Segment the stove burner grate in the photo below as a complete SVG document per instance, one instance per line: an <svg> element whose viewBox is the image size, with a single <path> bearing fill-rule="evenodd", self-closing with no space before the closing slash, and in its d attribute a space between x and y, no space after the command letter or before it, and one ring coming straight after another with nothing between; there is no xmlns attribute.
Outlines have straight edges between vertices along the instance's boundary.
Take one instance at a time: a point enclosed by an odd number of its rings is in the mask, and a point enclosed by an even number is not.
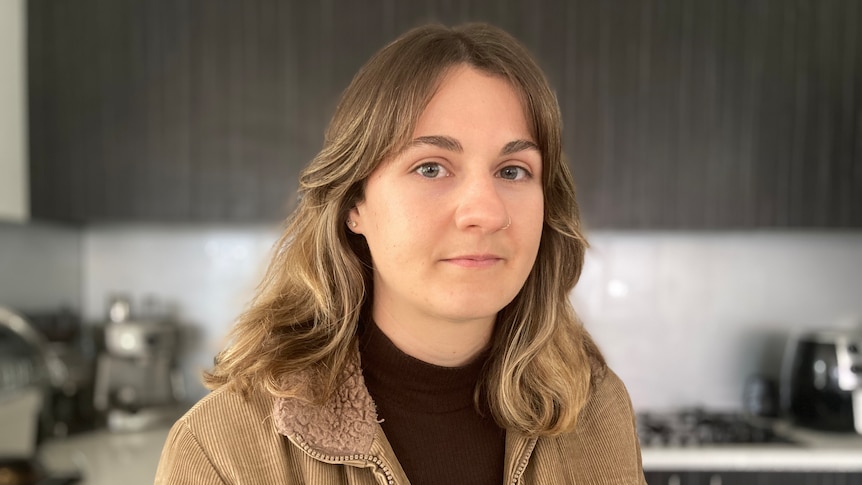
<svg viewBox="0 0 862 485"><path fill-rule="evenodd" d="M741 413L721 412L712 412L697 408L667 413L638 413L637 418L637 430L642 447L678 447L712 445L716 444L779 443L790 444L794 442L775 431L771 421L752 417Z"/></svg>

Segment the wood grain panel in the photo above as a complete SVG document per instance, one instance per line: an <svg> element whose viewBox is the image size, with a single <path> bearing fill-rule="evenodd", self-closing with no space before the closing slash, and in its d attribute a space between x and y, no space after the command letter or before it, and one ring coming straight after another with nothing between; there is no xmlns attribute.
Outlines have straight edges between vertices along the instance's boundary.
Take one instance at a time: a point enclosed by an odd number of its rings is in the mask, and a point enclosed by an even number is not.
<svg viewBox="0 0 862 485"><path fill-rule="evenodd" d="M590 228L653 229L742 229L764 227L862 227L862 34L862 5L853 0L728 0L717 2L666 0L417 1L375 0L369 2L249 0L77 0L73 2L30 0L28 10L31 210L35 217L71 221L249 221L282 219L293 204L298 173L321 147L325 127L345 86L371 54L409 28L430 21L454 24L475 20L490 21L508 30L532 49L558 95L564 118L563 143L574 174L585 223Z"/></svg>

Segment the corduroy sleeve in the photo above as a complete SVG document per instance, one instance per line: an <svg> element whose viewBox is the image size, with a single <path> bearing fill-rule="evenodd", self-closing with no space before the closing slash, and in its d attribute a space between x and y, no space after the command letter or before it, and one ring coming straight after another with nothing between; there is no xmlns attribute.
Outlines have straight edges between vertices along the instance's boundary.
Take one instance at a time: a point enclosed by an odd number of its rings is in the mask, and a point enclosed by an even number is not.
<svg viewBox="0 0 862 485"><path fill-rule="evenodd" d="M586 485L646 485L643 472L639 445L634 420L634 414L630 399L623 383L609 368L604 378L596 384L590 397L579 418L577 427L573 432L550 438L540 438L537 443L530 464L524 474L523 482L544 485L555 485L565 483L574 483Z"/></svg>
<svg viewBox="0 0 862 485"><path fill-rule="evenodd" d="M602 483L607 484L612 483L646 485L642 467L641 451L637 435L634 410L628 393L623 383L615 373L608 369L603 382L598 384L595 395L584 419L584 426L590 432L585 442L592 444L584 448L585 452L598 468L604 467ZM610 477L615 477L612 482Z"/></svg>
<svg viewBox="0 0 862 485"><path fill-rule="evenodd" d="M160 457L160 461L156 472L155 485L223 485L227 483L220 475L209 457L192 432L185 420L181 419L175 423L171 429Z"/></svg>

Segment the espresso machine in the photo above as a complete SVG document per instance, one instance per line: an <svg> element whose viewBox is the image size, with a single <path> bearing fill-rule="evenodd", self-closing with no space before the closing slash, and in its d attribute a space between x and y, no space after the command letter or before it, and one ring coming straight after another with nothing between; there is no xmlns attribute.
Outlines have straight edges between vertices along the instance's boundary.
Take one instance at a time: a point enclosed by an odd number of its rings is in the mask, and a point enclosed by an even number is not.
<svg viewBox="0 0 862 485"><path fill-rule="evenodd" d="M184 384L177 363L179 332L176 322L166 317L133 318L129 299L115 298L109 306L109 317L104 326L104 344L97 360L94 399L95 407L104 414L109 429L115 431L132 431L150 428L175 421L185 409L181 402L184 396Z"/></svg>

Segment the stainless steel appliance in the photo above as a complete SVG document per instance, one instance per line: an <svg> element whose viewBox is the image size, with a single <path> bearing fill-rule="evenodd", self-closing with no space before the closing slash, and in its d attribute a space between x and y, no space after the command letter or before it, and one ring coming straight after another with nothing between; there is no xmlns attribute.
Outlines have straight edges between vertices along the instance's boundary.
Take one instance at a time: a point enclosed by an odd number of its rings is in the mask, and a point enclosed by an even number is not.
<svg viewBox="0 0 862 485"><path fill-rule="evenodd" d="M782 381L782 403L789 416L799 425L816 429L862 433L862 383L859 378L862 371L862 330L844 330L840 331L821 331L805 333L791 340L784 358Z"/></svg>
<svg viewBox="0 0 862 485"><path fill-rule="evenodd" d="M129 301L117 298L111 305L109 312L109 320L104 327L104 348L97 361L95 406L106 414L108 427L113 430L137 430L175 420L182 412L181 400L184 396L184 386L176 360L178 344L178 327L171 319L163 318L133 319Z"/></svg>
<svg viewBox="0 0 862 485"><path fill-rule="evenodd" d="M0 427L3 431L0 440L0 459L24 459L34 455L38 439L38 429L39 417L50 387L47 362L42 341L39 336L25 320L10 310L0 307Z"/></svg>
<svg viewBox="0 0 862 485"><path fill-rule="evenodd" d="M63 363L51 349L43 335L21 315L4 307L0 307L0 431L0 485L56 485L77 483L81 477L76 475L68 476L52 476L35 460L36 450L39 440L39 427L47 422L40 417L51 400L52 390L61 385L65 375Z"/></svg>
<svg viewBox="0 0 862 485"><path fill-rule="evenodd" d="M97 424L95 411L93 407L93 385L95 352L91 326L83 327L79 316L68 309L35 312L28 312L23 316L40 335L44 351L53 363L54 367L51 390L44 405L40 437L60 437L93 429Z"/></svg>
<svg viewBox="0 0 862 485"><path fill-rule="evenodd" d="M642 447L694 447L721 444L793 444L792 440L785 436L775 428L773 420L760 418L743 413L710 411L700 408L687 408L669 412L646 412L638 413L636 421L638 434Z"/></svg>

